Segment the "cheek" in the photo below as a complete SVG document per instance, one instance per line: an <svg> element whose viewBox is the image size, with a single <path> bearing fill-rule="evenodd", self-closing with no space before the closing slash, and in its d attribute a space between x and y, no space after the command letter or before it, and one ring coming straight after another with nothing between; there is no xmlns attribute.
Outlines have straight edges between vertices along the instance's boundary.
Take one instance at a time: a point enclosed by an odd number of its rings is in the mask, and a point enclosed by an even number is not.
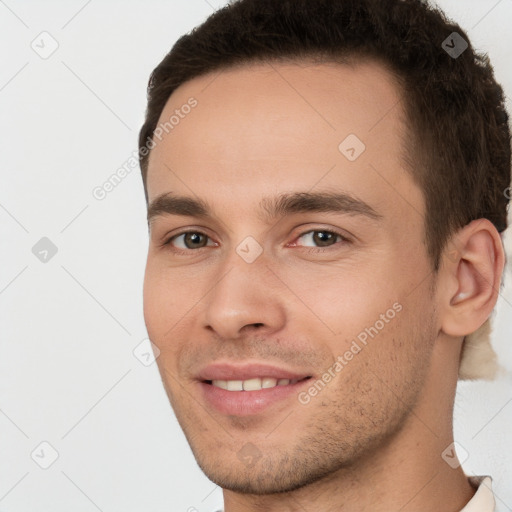
<svg viewBox="0 0 512 512"><path fill-rule="evenodd" d="M168 269L163 268L150 258L148 258L144 279L143 294L143 309L146 326L151 340L155 343L160 344L162 340L168 336L173 327L186 313L187 309L186 290L181 283L176 283Z"/></svg>
<svg viewBox="0 0 512 512"><path fill-rule="evenodd" d="M170 387L172 383L165 371L174 372L178 352L180 348L177 333L182 326L178 320L184 316L186 311L182 311L183 301L178 301L180 294L172 292L173 288L162 276L161 272L154 271L148 265L145 275L143 293L143 308L145 324L149 338L158 348L160 352L157 362L163 381L166 385L169 398L173 401Z"/></svg>
<svg viewBox="0 0 512 512"><path fill-rule="evenodd" d="M364 266L357 263L327 267L323 266L315 268L311 265L308 271L299 272L295 269L290 269L283 275L283 281L287 283L294 283L290 286L296 299L294 308L298 314L299 308L309 323L313 320L314 325L327 327L330 333L346 337L374 324L379 318L399 300L399 288L381 277L390 274L382 262L376 264Z"/></svg>
<svg viewBox="0 0 512 512"><path fill-rule="evenodd" d="M334 359L342 356L343 373L348 377L354 371L357 375L365 366L370 366L376 374L391 381L401 372L391 369L396 364L410 368L416 366L420 348L414 345L422 336L420 331L427 314L426 301L428 282L418 287L414 273L399 270L403 267L397 259L380 258L370 265L356 264L335 268L322 267L314 271L296 273L291 271L282 279L293 284L293 291L298 300L294 302L292 315L300 324L294 326L307 333L308 337L326 346Z"/></svg>
<svg viewBox="0 0 512 512"><path fill-rule="evenodd" d="M161 281L157 278L157 273L148 260L145 272L143 290L143 310L146 326L151 339L154 343L154 335L161 327L162 322L165 317L163 313L167 308L167 304L162 303L165 298L164 290Z"/></svg>
<svg viewBox="0 0 512 512"><path fill-rule="evenodd" d="M153 257L149 254L144 277L143 296L143 309L146 328L150 339L160 350L159 364L164 364L166 368L171 368L176 365L181 353L186 347L197 326L199 308L203 307L201 300L211 286L204 274L181 268L170 268L161 257Z"/></svg>

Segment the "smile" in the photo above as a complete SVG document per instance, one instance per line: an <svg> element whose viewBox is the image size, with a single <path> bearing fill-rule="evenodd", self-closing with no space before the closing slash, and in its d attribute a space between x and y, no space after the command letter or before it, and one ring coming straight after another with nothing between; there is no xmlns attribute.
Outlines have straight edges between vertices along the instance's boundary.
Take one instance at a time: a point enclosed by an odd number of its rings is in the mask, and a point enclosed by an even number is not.
<svg viewBox="0 0 512 512"><path fill-rule="evenodd" d="M292 385L302 380L307 379L311 377L306 377L302 379L290 379L284 378L278 379L271 377L264 377L262 378L256 377L245 380L221 380L205 381L205 382L222 389L230 391L257 391L263 389L273 388L277 386L283 386Z"/></svg>

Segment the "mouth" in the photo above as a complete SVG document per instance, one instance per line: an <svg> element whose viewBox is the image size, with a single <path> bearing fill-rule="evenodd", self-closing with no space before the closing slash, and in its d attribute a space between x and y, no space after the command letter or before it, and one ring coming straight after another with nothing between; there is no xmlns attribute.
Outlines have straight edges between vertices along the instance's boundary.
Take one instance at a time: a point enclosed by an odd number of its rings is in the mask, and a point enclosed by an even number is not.
<svg viewBox="0 0 512 512"><path fill-rule="evenodd" d="M297 383L310 379L312 376L308 376L301 378L296 378L292 379L286 378L262 377L254 377L243 380L225 380L221 379L209 380L204 380L201 382L227 391L236 392L244 391L249 392L260 391L264 389L271 389L280 386L292 386Z"/></svg>
<svg viewBox="0 0 512 512"><path fill-rule="evenodd" d="M281 379L274 384L275 379L257 378L241 381L237 380L223 381L220 388L217 380L199 382L202 400L207 408L223 415L243 417L260 415L264 413L271 414L282 410L287 407L299 407L298 396L312 377L308 376L300 379ZM270 386L265 388L263 382ZM247 389L243 389L245 384Z"/></svg>
<svg viewBox="0 0 512 512"><path fill-rule="evenodd" d="M284 368L257 362L232 363L218 361L207 366L200 371L196 377L199 388L200 398L207 408L217 413L230 416L248 416L276 412L286 407L293 407L298 405L297 396L303 388L309 385L308 381L313 378L313 374L302 373Z"/></svg>

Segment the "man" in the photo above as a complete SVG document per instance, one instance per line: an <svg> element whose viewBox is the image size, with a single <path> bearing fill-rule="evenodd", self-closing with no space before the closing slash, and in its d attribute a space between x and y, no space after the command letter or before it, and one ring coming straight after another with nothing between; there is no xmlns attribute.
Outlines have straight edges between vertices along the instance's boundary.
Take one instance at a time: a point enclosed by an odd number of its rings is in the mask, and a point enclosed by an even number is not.
<svg viewBox="0 0 512 512"><path fill-rule="evenodd" d="M142 171L148 207L150 239L144 289L144 315L150 338L160 352L158 365L170 402L202 471L224 490L224 512L260 511L494 511L491 478L465 476L453 446L452 415L457 379L472 376L462 365L473 355L464 341L486 329L498 296L504 264L501 234L506 227L507 189L510 182L510 133L502 93L487 58L474 52L464 31L422 0L239 0L216 12L202 25L180 39L152 74L148 90L148 108L139 139Z"/></svg>

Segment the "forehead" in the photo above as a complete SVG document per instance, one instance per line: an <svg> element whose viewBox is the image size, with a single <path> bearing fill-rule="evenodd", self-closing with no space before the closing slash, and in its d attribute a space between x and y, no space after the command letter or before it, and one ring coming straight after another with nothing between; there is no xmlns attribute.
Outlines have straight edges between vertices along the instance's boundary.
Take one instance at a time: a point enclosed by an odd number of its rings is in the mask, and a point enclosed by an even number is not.
<svg viewBox="0 0 512 512"><path fill-rule="evenodd" d="M311 190L317 183L324 187L340 188L357 196L364 195L376 204L390 199L380 192L389 186L402 194L414 194L421 199L402 163L402 155L407 138L400 91L390 73L379 63L369 60L349 65L332 63L292 62L254 64L201 76L182 85L170 97L160 117L159 123L164 129L149 158L147 186L149 201L167 190L225 201L236 200L249 203L252 195L266 196L272 191ZM193 108L184 107L192 102L196 102Z"/></svg>

